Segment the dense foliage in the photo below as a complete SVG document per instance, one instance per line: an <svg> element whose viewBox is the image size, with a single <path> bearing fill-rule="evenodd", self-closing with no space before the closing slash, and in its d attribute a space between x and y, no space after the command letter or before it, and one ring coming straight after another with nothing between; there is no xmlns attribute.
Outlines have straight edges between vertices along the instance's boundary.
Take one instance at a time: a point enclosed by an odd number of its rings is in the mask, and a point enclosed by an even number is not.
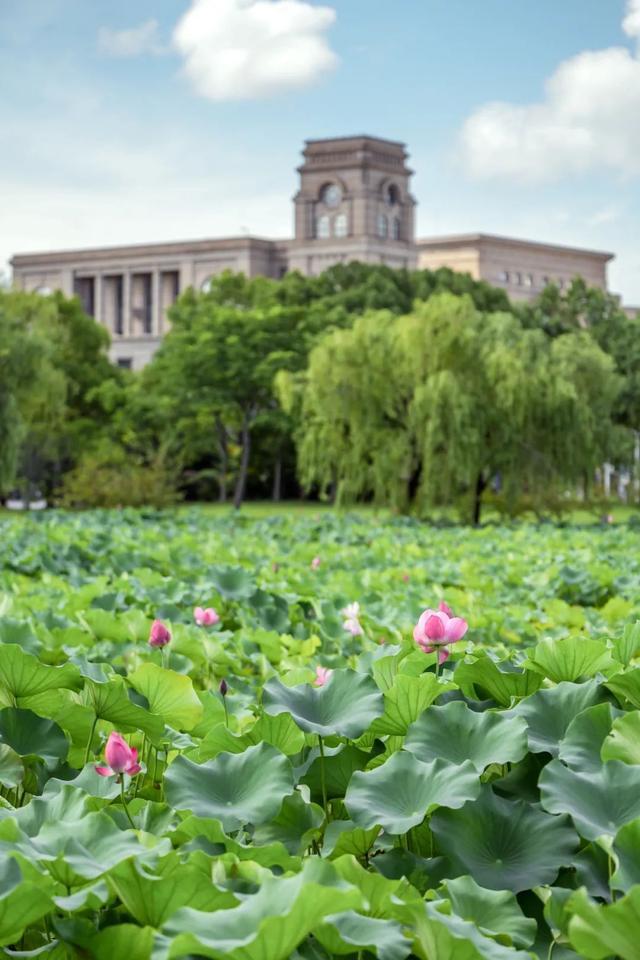
<svg viewBox="0 0 640 960"><path fill-rule="evenodd" d="M342 956L388 960L637 959L640 890L640 669L640 568L634 527L433 529L405 519L387 521L331 515L247 520L242 514L219 519L188 508L177 512L113 512L2 519L0 572L0 943L7 956L151 960L194 956L246 960L323 960ZM441 664L414 641L413 630L421 610L445 600L470 626Z"/></svg>
<svg viewBox="0 0 640 960"><path fill-rule="evenodd" d="M170 311L171 329L154 359L141 373L120 372L107 361L107 334L82 312L77 300L8 292L0 294L0 489L39 487L69 506L165 504L173 498L233 500L237 506L245 496L320 496L343 501L372 500L423 515L438 505L455 506L465 519L478 519L482 502L492 497L504 512L559 510L580 489L589 496L595 469L607 459L624 471L636 471L640 430L640 321L627 317L614 298L577 280L564 293L550 285L532 305L510 304L505 292L447 269L414 272L356 264L335 266L317 278L291 273L279 281L223 273L206 292L184 291ZM109 479L119 463L130 463L131 479L114 492Z"/></svg>

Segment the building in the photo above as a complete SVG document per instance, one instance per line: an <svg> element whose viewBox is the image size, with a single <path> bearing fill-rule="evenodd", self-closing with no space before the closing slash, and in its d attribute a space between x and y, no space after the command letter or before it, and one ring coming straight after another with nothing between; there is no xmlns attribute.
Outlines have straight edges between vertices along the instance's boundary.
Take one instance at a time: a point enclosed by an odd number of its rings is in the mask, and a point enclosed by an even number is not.
<svg viewBox="0 0 640 960"><path fill-rule="evenodd" d="M212 278L226 270L279 278L291 269L314 276L336 263L358 261L406 268L447 266L505 288L513 298L533 298L549 280L563 285L579 274L590 283L606 289L606 265L613 255L479 234L415 240L415 201L410 192L411 175L406 148L402 143L366 136L348 137L306 141L299 173L299 187L294 199L294 239L282 240L246 237L147 244L15 255L11 261L15 287L47 293L57 289L80 298L86 311L107 327L112 337L111 356L119 365L138 369L150 359L168 328L167 311L181 291L190 286L205 290Z"/></svg>

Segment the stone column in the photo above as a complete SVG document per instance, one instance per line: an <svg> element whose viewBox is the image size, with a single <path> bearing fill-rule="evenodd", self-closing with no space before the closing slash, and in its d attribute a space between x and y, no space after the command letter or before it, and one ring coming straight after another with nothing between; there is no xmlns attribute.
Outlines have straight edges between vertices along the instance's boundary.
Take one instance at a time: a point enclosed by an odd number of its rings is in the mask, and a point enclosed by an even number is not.
<svg viewBox="0 0 640 960"><path fill-rule="evenodd" d="M162 310L161 295L160 270L156 268L152 273L151 289L152 333L153 336L160 336L162 332Z"/></svg>
<svg viewBox="0 0 640 960"><path fill-rule="evenodd" d="M123 274L122 318L122 322L123 336L128 337L132 336L132 318L131 305L132 283L132 276L130 270L125 270Z"/></svg>
<svg viewBox="0 0 640 960"><path fill-rule="evenodd" d="M94 318L97 323L102 324L104 323L104 292L103 277L101 273L96 273L94 280Z"/></svg>

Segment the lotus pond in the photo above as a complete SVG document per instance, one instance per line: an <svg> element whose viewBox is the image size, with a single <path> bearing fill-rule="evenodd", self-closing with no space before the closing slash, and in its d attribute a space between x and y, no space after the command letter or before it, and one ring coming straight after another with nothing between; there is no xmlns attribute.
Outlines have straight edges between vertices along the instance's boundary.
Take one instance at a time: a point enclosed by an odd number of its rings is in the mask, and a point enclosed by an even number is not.
<svg viewBox="0 0 640 960"><path fill-rule="evenodd" d="M238 960L370 960L502 960L640 957L640 537L635 526L435 528L407 520L314 513L256 519L209 515L196 508L165 512L124 512L0 517L0 955L15 957L163 960L204 957Z"/></svg>

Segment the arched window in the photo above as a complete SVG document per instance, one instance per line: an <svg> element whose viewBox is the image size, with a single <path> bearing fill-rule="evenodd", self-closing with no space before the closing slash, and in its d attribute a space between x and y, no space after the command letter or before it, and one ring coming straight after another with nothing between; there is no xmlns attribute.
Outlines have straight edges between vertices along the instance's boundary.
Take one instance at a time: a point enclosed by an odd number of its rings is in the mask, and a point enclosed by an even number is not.
<svg viewBox="0 0 640 960"><path fill-rule="evenodd" d="M320 200L327 206L331 208L336 208L341 203L342 197L342 192L339 186L333 182L325 185L322 189L320 195Z"/></svg>
<svg viewBox="0 0 640 960"><path fill-rule="evenodd" d="M316 228L316 234L318 239L327 239L331 236L330 223L330 218L326 215L322 215L317 219Z"/></svg>
<svg viewBox="0 0 640 960"><path fill-rule="evenodd" d="M385 193L385 200L388 206L393 206L399 204L400 200L400 196L398 188L395 184L391 184L386 188Z"/></svg>
<svg viewBox="0 0 640 960"><path fill-rule="evenodd" d="M378 215L377 224L377 233L380 238L388 238L388 221L386 216L382 213Z"/></svg>
<svg viewBox="0 0 640 960"><path fill-rule="evenodd" d="M392 231L393 239L397 241L401 240L401 221L399 217L394 217L393 220Z"/></svg>
<svg viewBox="0 0 640 960"><path fill-rule="evenodd" d="M346 214L339 214L335 217L334 224L334 236L338 238L345 238L348 234L348 222Z"/></svg>

